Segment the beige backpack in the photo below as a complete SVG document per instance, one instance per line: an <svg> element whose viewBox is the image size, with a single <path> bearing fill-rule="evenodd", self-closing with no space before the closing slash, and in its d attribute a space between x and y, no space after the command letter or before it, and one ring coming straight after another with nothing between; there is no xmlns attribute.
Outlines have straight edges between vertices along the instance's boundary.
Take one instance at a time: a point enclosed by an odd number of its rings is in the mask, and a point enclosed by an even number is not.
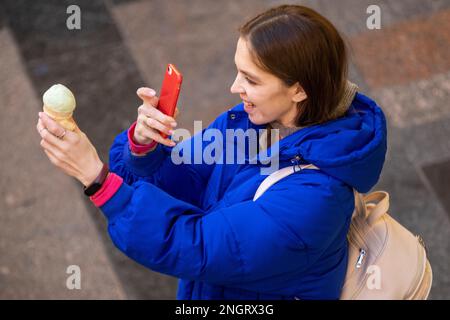
<svg viewBox="0 0 450 320"><path fill-rule="evenodd" d="M414 235L394 219L387 213L389 206L389 193L382 191L376 191L365 196L355 191L355 208L347 237L349 244L349 257L345 281L340 298L344 300L373 300L377 299L396 300L424 300L428 298L432 283L432 271L427 256L425 245L421 237ZM297 171L296 166L290 166L272 173L262 182L255 194L253 201L260 197L269 187L283 178ZM313 165L300 165L300 169L320 169Z"/></svg>

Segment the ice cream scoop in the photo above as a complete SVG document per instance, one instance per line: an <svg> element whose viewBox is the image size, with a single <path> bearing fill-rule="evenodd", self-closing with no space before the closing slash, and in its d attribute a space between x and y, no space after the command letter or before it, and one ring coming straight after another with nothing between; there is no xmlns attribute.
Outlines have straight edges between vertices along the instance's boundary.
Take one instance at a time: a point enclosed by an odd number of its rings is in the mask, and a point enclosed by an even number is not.
<svg viewBox="0 0 450 320"><path fill-rule="evenodd" d="M76 127L76 124L73 118L73 112L76 106L75 98L72 92L65 86L61 84L55 84L46 91L43 96L43 111L49 116L64 127L65 129L73 131Z"/></svg>

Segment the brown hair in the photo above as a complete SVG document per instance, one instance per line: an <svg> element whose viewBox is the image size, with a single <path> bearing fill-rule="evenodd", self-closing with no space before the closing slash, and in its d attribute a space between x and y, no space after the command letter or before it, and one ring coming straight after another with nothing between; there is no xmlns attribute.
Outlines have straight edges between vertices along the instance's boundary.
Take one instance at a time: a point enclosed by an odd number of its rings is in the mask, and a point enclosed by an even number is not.
<svg viewBox="0 0 450 320"><path fill-rule="evenodd" d="M328 20L312 9L297 5L283 5L268 10L251 19L239 28L240 35L249 43L250 50L258 66L281 79L287 86L291 86L298 82L305 91L307 98L299 103L296 121L296 126L303 126L315 124L330 120L334 110L337 106L345 88L348 70L347 51L344 41L337 30Z"/></svg>

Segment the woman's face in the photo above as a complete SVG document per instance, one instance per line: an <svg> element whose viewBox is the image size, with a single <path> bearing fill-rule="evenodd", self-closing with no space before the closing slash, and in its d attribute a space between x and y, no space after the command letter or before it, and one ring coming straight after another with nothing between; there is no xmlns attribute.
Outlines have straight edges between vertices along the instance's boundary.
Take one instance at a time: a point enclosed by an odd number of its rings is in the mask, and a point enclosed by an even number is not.
<svg viewBox="0 0 450 320"><path fill-rule="evenodd" d="M297 103L305 99L306 95L298 83L288 87L277 77L259 67L253 62L248 42L241 37L238 41L235 56L235 62L238 72L235 80L230 89L232 93L239 94L244 103L244 109L248 114L251 122L257 125L269 123L273 121L277 121L286 126L295 126L294 120L297 114Z"/></svg>

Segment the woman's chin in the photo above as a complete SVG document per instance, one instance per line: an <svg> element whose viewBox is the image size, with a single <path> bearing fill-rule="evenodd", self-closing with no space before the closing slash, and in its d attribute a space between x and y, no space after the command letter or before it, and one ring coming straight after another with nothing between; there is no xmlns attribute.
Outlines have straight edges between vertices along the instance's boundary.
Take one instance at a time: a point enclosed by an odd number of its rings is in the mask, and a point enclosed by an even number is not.
<svg viewBox="0 0 450 320"><path fill-rule="evenodd" d="M249 121L253 124L256 125L262 125L267 123L268 122L263 119L262 119L256 115L254 114L248 114Z"/></svg>

